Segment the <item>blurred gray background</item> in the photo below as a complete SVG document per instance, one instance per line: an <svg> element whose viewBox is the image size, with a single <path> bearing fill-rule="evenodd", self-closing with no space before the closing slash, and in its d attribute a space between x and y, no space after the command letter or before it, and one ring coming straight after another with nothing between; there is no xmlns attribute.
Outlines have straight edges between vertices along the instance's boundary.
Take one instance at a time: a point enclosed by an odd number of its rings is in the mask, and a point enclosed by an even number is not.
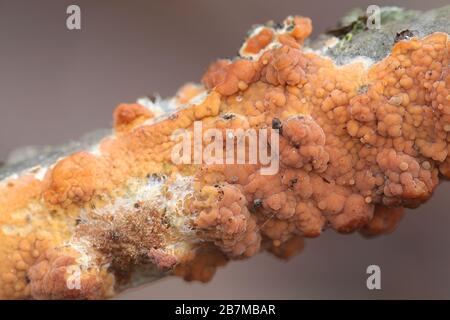
<svg viewBox="0 0 450 320"><path fill-rule="evenodd" d="M157 93L164 97L171 95L186 81L198 81L210 62L220 57L230 57L235 55L251 25L269 20L280 21L289 14L299 14L312 17L315 35L335 25L339 17L355 6L366 8L369 4L403 6L415 9L424 9L446 5L449 0L377 1L361 1L351 0L331 1L229 0L225 1L205 0L180 0L122 1L106 0L48 1L0 0L0 160L4 160L13 149L28 145L43 145L60 143L97 128L110 127L113 109L118 103L134 101L138 96ZM261 254L247 261L234 262L219 270L214 279L208 284L186 283L177 278L167 278L151 285L128 291L118 297L124 299L193 298L256 299L299 298L450 298L450 211L449 184L443 183L429 202L418 209L409 211L397 231L392 235L369 240L356 235L341 236L330 231L319 238L308 240L304 252L286 263L266 254ZM70 31L66 29L66 9L69 4L80 5L82 13L82 31ZM380 265L382 274L382 290L369 291L366 287L366 267L372 264Z"/></svg>

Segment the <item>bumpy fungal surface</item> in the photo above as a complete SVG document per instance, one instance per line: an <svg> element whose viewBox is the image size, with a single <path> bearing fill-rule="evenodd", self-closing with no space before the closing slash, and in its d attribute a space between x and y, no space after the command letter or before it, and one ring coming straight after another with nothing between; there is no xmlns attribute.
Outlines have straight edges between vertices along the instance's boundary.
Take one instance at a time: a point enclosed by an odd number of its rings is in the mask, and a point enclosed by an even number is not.
<svg viewBox="0 0 450 320"><path fill-rule="evenodd" d="M344 234L357 231L368 237L391 232L403 214L403 208L414 208L430 198L440 179L450 177L450 41L447 33L432 29L425 35L407 37L396 42L386 56L377 61L357 56L345 63L336 63L332 58L334 47L313 50L303 46L312 29L311 20L303 17L288 17L281 25L269 24L254 28L235 59L217 61L210 66L202 78L202 84L187 84L173 98L163 101L144 98L135 103L119 105L114 112L114 132L87 148L5 178L0 183L0 297L10 299L96 299L107 298L136 283L168 274L181 276L188 280L209 281L217 268L230 260L248 258L265 249L282 258L289 258L302 248L304 238L318 236L328 228ZM175 164L170 156L177 143L171 136L178 129L194 132L194 121L201 121L203 132L209 129L252 129L274 128L279 130L279 170L273 175L262 174L260 164Z"/></svg>

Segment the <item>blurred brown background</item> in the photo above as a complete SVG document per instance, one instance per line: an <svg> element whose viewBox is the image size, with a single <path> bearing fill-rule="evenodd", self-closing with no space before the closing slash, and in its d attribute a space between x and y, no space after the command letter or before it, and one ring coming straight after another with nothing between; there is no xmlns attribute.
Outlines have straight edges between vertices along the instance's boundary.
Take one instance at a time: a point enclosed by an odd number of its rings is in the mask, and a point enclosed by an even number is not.
<svg viewBox="0 0 450 320"><path fill-rule="evenodd" d="M343 0L339 1L215 0L180 0L122 1L106 0L48 1L0 0L0 160L5 159L10 151L20 146L60 143L94 129L111 126L111 111L120 102L134 101L138 96L153 93L169 96L186 81L198 81L209 63L217 58L234 56L251 24L272 20L280 21L289 14L299 14L311 17L317 34L334 25L340 16L355 6L366 7L370 4L403 6L415 9L424 9L446 5L449 0L375 1ZM449 184L443 183L432 200L419 209L410 211L397 231L392 235L371 240L366 240L357 235L341 236L330 231L317 239L309 240L303 253L286 264L264 253L247 261L235 262L220 270L210 284L190 284L176 278L164 279L152 285L132 290L118 297L147 299L168 298L393 298L450 298L450 211ZM66 9L69 4L79 4L82 12L82 31L70 31L66 29ZM382 290L370 291L366 288L366 267L371 264L380 265L382 273Z"/></svg>

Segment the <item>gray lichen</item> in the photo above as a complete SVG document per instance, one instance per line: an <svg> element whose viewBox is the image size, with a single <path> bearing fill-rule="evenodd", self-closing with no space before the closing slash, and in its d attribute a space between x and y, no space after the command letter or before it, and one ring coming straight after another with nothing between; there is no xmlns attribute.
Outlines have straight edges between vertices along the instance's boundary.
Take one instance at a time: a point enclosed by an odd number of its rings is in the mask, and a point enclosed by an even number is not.
<svg viewBox="0 0 450 320"><path fill-rule="evenodd" d="M111 134L111 129L100 129L84 135L81 139L71 141L65 144L54 146L30 146L18 149L11 153L2 167L0 164L0 180L1 180L13 174L18 174L30 168L37 166L45 167L55 163L58 159L66 156L72 153L83 150L88 150L94 146L104 137Z"/></svg>
<svg viewBox="0 0 450 320"><path fill-rule="evenodd" d="M335 46L329 49L325 54L331 57L338 64L344 64L356 57L367 57L375 61L379 61L388 55L398 36L406 31L410 31L414 36L423 37L435 32L439 32L450 33L450 5L442 8L430 10L426 12L406 10L401 8L391 7L382 8L381 13L381 29L369 29L364 25L358 24L359 28L351 30L351 37L346 37L347 33L342 36L339 43ZM351 25L361 17L362 11L353 11L341 20L341 26Z"/></svg>

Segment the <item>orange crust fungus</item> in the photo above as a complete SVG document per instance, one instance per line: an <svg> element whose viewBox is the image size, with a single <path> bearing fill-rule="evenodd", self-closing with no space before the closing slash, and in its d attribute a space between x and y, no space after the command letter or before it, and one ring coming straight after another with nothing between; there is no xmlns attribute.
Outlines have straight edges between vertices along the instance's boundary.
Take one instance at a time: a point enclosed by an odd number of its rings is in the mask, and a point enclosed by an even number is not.
<svg viewBox="0 0 450 320"><path fill-rule="evenodd" d="M269 25L256 28L244 44L238 58L213 62L202 78L203 85L186 84L169 103L168 111L161 116L157 100L119 105L114 113L114 133L104 138L93 148L71 154L46 167L38 167L5 179L0 184L0 297L10 299L42 299L59 298L96 299L112 297L149 266L155 267L156 273L179 275L188 280L209 281L217 267L226 264L228 260L248 258L265 249L282 258L289 258L303 247L303 237L318 237L324 230L330 228L342 233L358 231L367 236L389 233L394 229L405 208L414 208L430 198L441 177L450 177L450 45L448 34L439 32L398 41L386 57L376 62L358 59L339 65L322 53L303 47L312 30L311 20L301 17L288 17L281 26ZM193 132L194 121L202 121L203 128L278 128L280 133L280 167L276 175L262 175L260 165L204 164L173 164L170 154L176 143L170 136L177 128Z"/></svg>

